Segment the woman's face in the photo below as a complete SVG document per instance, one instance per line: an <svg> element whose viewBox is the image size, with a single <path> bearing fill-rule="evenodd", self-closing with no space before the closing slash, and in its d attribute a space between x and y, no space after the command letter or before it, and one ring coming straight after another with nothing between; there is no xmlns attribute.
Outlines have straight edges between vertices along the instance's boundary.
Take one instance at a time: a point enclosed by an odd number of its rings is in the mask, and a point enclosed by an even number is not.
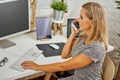
<svg viewBox="0 0 120 80"><path fill-rule="evenodd" d="M78 18L77 19L77 20L79 23L80 30L86 31L90 30L91 26L91 21L86 15L86 10L83 8L82 8L80 13L80 17Z"/></svg>

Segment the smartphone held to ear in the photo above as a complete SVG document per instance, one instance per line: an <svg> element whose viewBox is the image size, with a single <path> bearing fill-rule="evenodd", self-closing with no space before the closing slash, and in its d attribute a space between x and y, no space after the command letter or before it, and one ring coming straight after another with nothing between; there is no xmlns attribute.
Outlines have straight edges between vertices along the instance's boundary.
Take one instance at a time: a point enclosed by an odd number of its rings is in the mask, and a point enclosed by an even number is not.
<svg viewBox="0 0 120 80"><path fill-rule="evenodd" d="M77 22L73 23L73 21L71 25L75 30L79 29L79 23Z"/></svg>

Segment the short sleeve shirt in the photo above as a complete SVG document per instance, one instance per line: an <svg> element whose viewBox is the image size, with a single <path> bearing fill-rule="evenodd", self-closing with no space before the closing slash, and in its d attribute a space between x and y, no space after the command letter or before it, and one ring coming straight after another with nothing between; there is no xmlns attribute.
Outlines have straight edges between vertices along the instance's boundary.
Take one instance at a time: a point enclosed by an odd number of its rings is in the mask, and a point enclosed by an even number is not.
<svg viewBox="0 0 120 80"><path fill-rule="evenodd" d="M74 70L74 74L71 76L65 78L57 79L60 80L102 80L100 72L100 70L102 66L104 59L105 55L105 51L102 46L101 42L98 42L98 41L88 45L84 45L84 41L85 39L83 38L79 40L77 44L72 51L72 57L76 57L78 55L82 53L83 54L87 56L93 60L93 62L86 66L82 68L79 68Z"/></svg>

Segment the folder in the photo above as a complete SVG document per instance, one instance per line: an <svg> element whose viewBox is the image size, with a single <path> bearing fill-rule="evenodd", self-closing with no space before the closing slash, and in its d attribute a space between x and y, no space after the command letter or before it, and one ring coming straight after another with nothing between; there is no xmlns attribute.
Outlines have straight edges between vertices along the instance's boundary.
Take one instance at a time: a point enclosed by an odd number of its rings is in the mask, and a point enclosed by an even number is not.
<svg viewBox="0 0 120 80"><path fill-rule="evenodd" d="M37 17L36 20L36 27L37 35L37 39L51 38L52 38L51 33L50 21L50 17Z"/></svg>

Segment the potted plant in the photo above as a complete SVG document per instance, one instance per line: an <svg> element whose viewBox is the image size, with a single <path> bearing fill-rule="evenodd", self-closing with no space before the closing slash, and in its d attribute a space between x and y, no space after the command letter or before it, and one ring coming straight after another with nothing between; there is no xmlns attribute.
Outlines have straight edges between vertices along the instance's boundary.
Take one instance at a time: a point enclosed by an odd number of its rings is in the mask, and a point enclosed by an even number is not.
<svg viewBox="0 0 120 80"><path fill-rule="evenodd" d="M67 4L63 2L59 1L61 2L53 2L51 5L51 6L54 10L54 20L59 21L61 21L63 19L64 13L67 9Z"/></svg>
<svg viewBox="0 0 120 80"><path fill-rule="evenodd" d="M117 9L120 9L120 1L115 1L117 4Z"/></svg>

